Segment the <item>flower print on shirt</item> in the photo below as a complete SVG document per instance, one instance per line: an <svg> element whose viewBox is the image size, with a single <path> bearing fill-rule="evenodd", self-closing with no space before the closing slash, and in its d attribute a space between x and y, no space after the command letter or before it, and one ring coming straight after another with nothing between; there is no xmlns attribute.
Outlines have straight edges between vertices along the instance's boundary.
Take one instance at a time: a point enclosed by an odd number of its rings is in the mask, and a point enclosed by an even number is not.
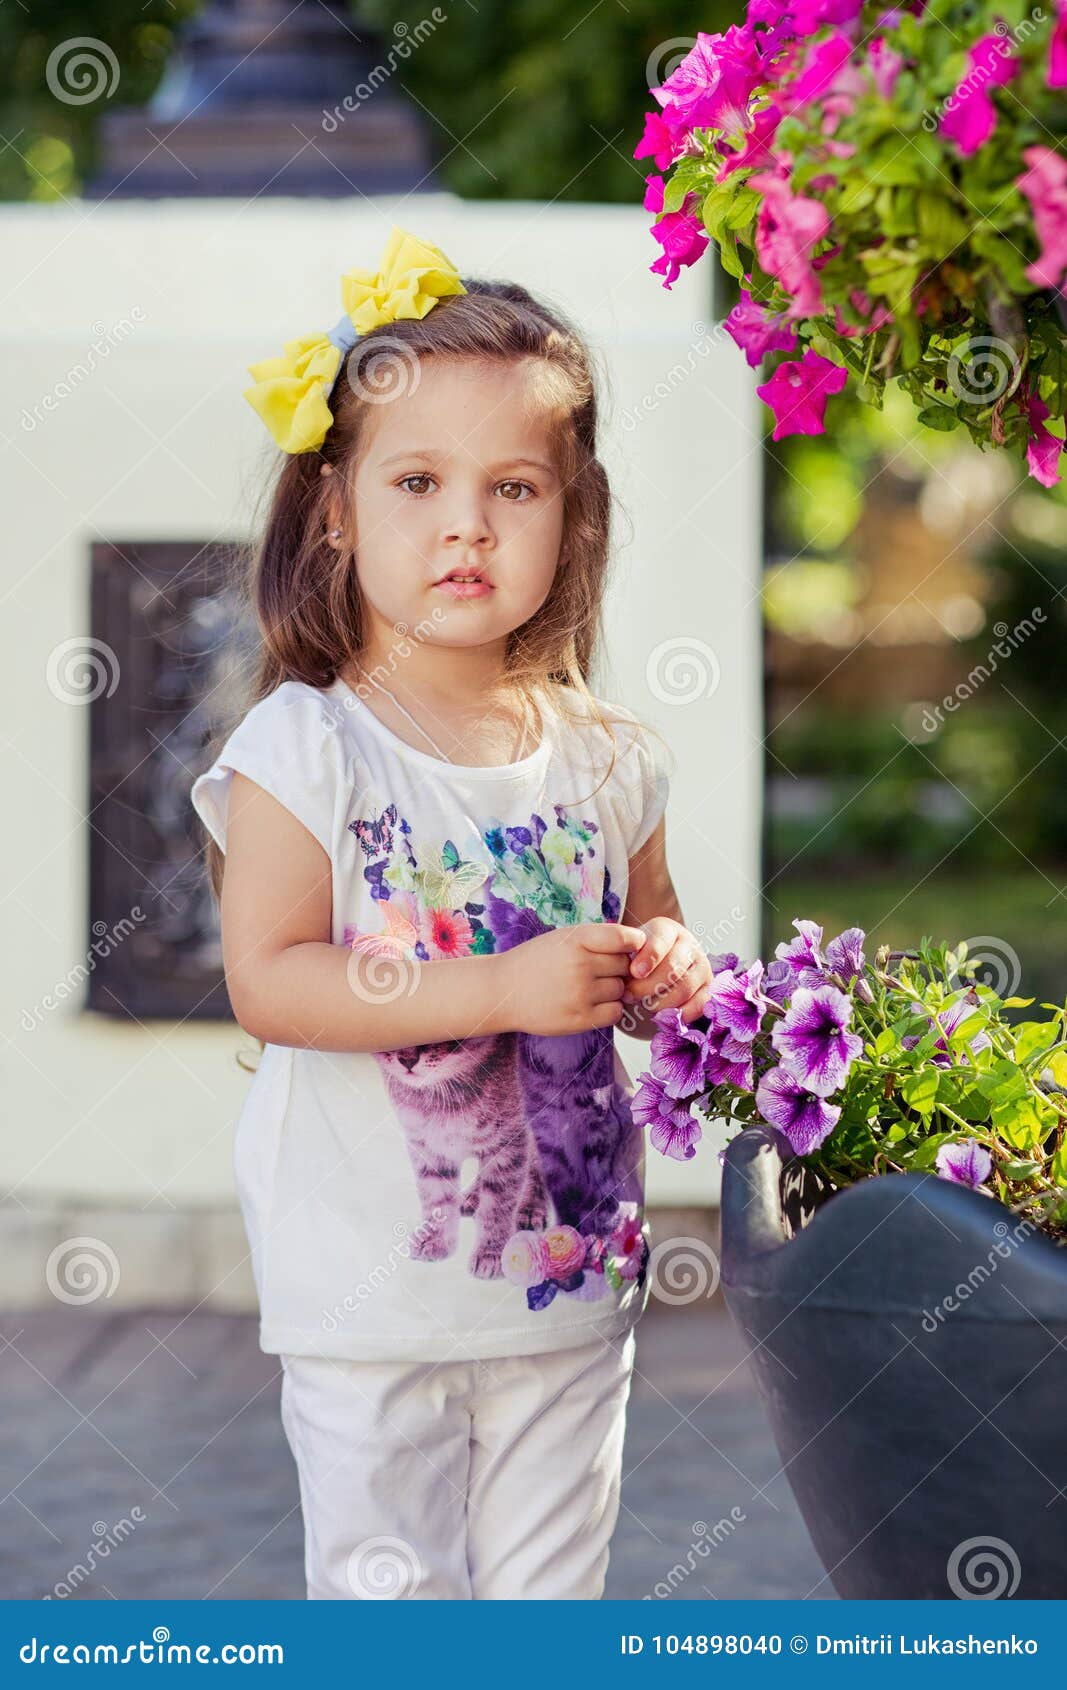
<svg viewBox="0 0 1067 1690"><path fill-rule="evenodd" d="M511 1031L375 1053L407 1146L422 1217L413 1235L411 1258L430 1262L455 1255L463 1217L475 1219L475 1238L468 1269L476 1277L508 1280L525 1291L528 1310L544 1309L561 1290L587 1302L644 1276L647 1254L636 1165L642 1137L614 1075L613 1029L550 1037ZM461 842L418 840L393 803L348 825L367 860L362 871L383 926L372 933L346 924L343 942L357 951L413 963L500 952L561 926L619 919L620 905L600 850L599 826L555 806L552 823L536 813L515 825L495 817ZM461 1168L472 1158L478 1168L468 1190L461 1190Z"/></svg>

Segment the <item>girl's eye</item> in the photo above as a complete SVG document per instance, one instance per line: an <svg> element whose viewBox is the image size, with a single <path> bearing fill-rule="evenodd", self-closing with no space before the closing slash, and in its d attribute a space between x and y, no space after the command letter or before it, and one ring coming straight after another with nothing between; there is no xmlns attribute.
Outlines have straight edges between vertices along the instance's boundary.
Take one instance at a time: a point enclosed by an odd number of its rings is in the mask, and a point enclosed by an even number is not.
<svg viewBox="0 0 1067 1690"><path fill-rule="evenodd" d="M408 484L413 482L422 483L432 482L433 478L426 472L416 472L400 479L397 485L412 492L412 496L418 498L425 497L425 492L420 489L408 489ZM520 480L508 480L498 485L502 488L512 488L525 489L531 498L536 496L536 491L530 484ZM529 502L526 498L506 495L507 502Z"/></svg>

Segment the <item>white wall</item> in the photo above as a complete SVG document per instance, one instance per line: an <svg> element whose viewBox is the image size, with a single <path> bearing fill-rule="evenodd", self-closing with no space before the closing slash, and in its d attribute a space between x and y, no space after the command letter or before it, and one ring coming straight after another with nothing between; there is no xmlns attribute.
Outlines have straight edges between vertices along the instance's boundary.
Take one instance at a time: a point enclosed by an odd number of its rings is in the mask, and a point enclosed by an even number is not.
<svg viewBox="0 0 1067 1690"><path fill-rule="evenodd" d="M352 264L374 265L393 220L439 244L464 272L516 278L577 316L607 368L605 455L624 517L609 616L611 662L599 685L664 730L678 764L667 818L671 862L687 920L712 950L756 951L759 812L758 449L751 378L734 346L710 329L710 263L685 273L670 293L647 270L655 252L641 208L471 203L422 194L415 201L132 202L0 208L6 295L0 319L4 371L5 661L0 669L9 807L2 836L6 961L1 977L7 1117L0 1140L0 1196L25 1206L70 1201L163 1212L232 1202L231 1129L248 1082L232 1060L241 1035L231 1025L131 1025L80 1012L77 996L38 1016L33 1010L83 963L87 915L87 707L58 699L47 684L49 657L63 641L89 633L88 546L94 541L241 535L271 442L241 395L248 363L340 315L338 276ZM711 1141L684 1167L649 1153L651 1201L711 1202L718 1186ZM621 1052L631 1075L647 1063L647 1046L624 1039Z"/></svg>

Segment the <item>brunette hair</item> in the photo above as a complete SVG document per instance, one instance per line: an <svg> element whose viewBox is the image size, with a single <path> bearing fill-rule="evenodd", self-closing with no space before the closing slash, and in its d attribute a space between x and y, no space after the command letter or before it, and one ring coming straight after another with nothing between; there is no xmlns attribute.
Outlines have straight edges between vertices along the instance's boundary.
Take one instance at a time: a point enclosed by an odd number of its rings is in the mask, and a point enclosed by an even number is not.
<svg viewBox="0 0 1067 1690"><path fill-rule="evenodd" d="M268 491L269 507L261 536L235 558L233 587L244 614L257 622L261 637L244 703L235 720L288 679L327 688L363 649L365 621L354 556L327 543L331 505L358 458L373 411L391 381L400 393L422 359L493 361L536 360L533 401L548 418L564 500L561 551L554 579L544 603L508 637L503 681L531 702L534 687L544 688L560 709L575 694L612 743L611 759L600 785L613 769L618 747L611 720L589 693L588 676L602 637L602 605L608 571L612 500L607 475L597 455L598 401L590 351L572 324L515 283L464 278L465 293L444 298L423 319L394 321L362 335L346 359L330 397L333 422L320 449L285 456ZM216 898L221 891L223 853L211 837L206 838L208 870ZM210 755L216 756L235 721L218 728ZM323 477L323 463L337 473Z"/></svg>

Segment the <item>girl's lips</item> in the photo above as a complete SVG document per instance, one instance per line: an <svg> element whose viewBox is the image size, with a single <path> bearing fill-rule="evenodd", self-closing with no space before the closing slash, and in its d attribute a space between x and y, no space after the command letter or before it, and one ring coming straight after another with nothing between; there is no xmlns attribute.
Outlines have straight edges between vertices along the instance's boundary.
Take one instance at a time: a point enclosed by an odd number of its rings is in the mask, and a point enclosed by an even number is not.
<svg viewBox="0 0 1067 1690"><path fill-rule="evenodd" d="M460 598L473 598L487 595L492 592L493 588L488 582L481 580L463 582L445 578L435 584L436 590L441 590L452 596Z"/></svg>

